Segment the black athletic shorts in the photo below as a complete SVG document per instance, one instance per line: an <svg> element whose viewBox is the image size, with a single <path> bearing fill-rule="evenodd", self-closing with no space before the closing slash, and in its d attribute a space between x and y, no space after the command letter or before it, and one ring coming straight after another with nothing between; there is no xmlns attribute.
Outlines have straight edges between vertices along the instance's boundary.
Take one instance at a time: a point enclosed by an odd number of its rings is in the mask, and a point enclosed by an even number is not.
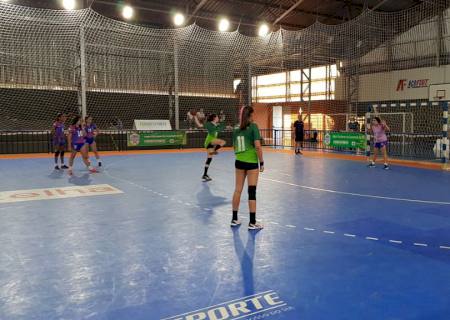
<svg viewBox="0 0 450 320"><path fill-rule="evenodd" d="M215 148L215 145L214 145L210 143L209 143L206 148L207 149L211 149Z"/></svg>
<svg viewBox="0 0 450 320"><path fill-rule="evenodd" d="M259 169L259 167L258 163L250 163L237 160L235 162L235 168L241 170L247 170L245 171Z"/></svg>
<svg viewBox="0 0 450 320"><path fill-rule="evenodd" d="M295 139L296 142L303 142L304 140L304 135L301 134L299 135L296 134Z"/></svg>

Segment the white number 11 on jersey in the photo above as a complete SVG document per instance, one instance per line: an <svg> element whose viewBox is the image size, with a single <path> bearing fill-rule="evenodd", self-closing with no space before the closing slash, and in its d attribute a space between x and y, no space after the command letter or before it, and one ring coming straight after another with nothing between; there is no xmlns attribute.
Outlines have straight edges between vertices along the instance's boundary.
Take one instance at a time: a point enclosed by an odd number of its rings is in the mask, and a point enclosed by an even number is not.
<svg viewBox="0 0 450 320"><path fill-rule="evenodd" d="M237 139L237 151L240 152L244 152L245 150L245 137L243 136L238 136Z"/></svg>

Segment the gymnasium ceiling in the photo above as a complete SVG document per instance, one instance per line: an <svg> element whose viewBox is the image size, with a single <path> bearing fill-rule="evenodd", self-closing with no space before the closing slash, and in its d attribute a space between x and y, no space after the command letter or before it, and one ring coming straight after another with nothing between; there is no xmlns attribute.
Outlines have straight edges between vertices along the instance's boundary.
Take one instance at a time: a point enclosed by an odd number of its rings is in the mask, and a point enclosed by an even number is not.
<svg viewBox="0 0 450 320"><path fill-rule="evenodd" d="M420 0L186 0L182 1L178 0L77 0L78 8L90 7L102 15L115 19L122 20L120 9L123 4L134 6L136 14L131 23L146 25L159 28L172 28L171 14L175 11L183 12L189 19L189 24L194 22L200 26L208 29L217 30L217 16L226 16L231 22L231 29L252 36L256 34L257 26L263 21L273 25L274 30L280 28L297 30L307 27L317 21L327 24L338 24L349 20L357 16L366 8L383 12L392 12L409 8L421 2ZM43 8L60 9L62 0L9 0L10 3Z"/></svg>

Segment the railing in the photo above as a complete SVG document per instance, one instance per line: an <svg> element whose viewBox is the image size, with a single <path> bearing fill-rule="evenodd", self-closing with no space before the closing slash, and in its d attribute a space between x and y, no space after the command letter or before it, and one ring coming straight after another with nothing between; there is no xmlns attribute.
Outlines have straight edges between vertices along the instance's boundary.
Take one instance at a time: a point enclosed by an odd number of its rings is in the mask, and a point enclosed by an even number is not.
<svg viewBox="0 0 450 320"><path fill-rule="evenodd" d="M440 133L431 134L429 133L391 133L387 135L389 140L388 151L390 157L408 158L428 160L435 160L436 158L433 149L437 139L442 138ZM366 150L351 148L338 148L325 145L324 140L326 134L331 131L317 130L305 130L303 148L313 150L322 150L360 154L364 154ZM269 146L287 148L293 148L295 145L295 136L293 130L271 129L263 129L261 132L265 145ZM371 146L373 152L373 142Z"/></svg>
<svg viewBox="0 0 450 320"><path fill-rule="evenodd" d="M50 130L44 131L0 131L0 154L40 153L50 153L54 151L52 139L52 134ZM102 130L96 139L97 145L99 151L123 151L141 149L181 148L203 148L205 139L207 134L205 130L186 130L187 140L186 145L180 146L156 147L134 147L128 146L128 133L132 133L136 130ZM226 131L221 133L221 138L225 140L228 146L232 145L232 131ZM146 133L144 131L140 133Z"/></svg>
<svg viewBox="0 0 450 320"><path fill-rule="evenodd" d="M437 139L441 138L441 134L399 133L390 133L389 138L388 153L392 157L410 158L428 160L436 160L433 150ZM48 153L53 152L52 137L51 131L0 131L0 154L39 153ZM162 147L132 147L128 146L128 133L136 132L132 130L103 130L97 138L97 146L100 151L123 151L141 149L161 149ZM363 154L364 150L359 149L339 148L327 146L324 142L324 136L330 131L312 130L310 131L306 130L303 144L303 148L313 150L326 150L331 151ZM269 129L262 129L261 132L265 146L288 148L293 148L295 144L293 131L289 130ZM187 140L186 145L181 146L163 147L165 148L203 148L206 135L206 131L202 130L186 130ZM232 146L232 132L228 130L221 133L220 138L226 140L227 146Z"/></svg>

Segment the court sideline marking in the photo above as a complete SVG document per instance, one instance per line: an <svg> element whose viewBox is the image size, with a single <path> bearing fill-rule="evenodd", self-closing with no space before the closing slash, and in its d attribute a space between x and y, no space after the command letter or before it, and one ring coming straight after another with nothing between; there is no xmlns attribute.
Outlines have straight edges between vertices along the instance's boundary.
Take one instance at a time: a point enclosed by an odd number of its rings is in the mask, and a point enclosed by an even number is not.
<svg viewBox="0 0 450 320"><path fill-rule="evenodd" d="M382 196L355 193L351 192L340 191L328 189L314 187L302 185L297 184L278 180L264 177L265 176L261 176L260 179L263 180L277 183L291 186L304 189L315 191L324 192L343 195L347 195L351 196L378 199L407 202L416 203L428 204L441 205L449 205L450 207L450 202L440 201L422 200L416 199L402 198Z"/></svg>

